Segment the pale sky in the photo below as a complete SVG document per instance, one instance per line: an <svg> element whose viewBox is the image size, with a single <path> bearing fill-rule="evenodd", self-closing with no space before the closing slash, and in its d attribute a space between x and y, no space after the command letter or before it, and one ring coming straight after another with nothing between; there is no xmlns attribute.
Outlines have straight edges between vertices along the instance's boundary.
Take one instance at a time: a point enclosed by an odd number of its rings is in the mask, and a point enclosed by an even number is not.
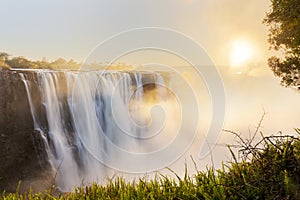
<svg viewBox="0 0 300 200"><path fill-rule="evenodd" d="M252 42L255 47L261 51L261 56L268 53L268 45L266 39L266 27L261 23L265 13L268 9L268 0L252 0L247 2L236 0L168 0L161 1L139 0L85 0L70 0L62 1L58 0L44 1L29 0L25 1L9 0L1 0L0 15L0 23L2 27L0 33L0 50L5 51L15 56L22 56L36 60L45 57L50 60L62 57L68 59L72 58L82 62L94 47L107 38L122 31L134 28L147 27L160 27L173 29L190 37L203 46L217 65L225 65L229 64L228 50L233 41L238 38L246 38ZM256 58L255 62L262 62Z"/></svg>

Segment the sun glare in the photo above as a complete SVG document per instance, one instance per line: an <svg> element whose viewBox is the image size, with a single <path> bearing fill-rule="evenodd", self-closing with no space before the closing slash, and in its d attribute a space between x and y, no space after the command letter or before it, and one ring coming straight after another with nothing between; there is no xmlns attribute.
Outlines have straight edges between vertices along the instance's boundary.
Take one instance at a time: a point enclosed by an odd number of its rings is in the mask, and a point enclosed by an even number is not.
<svg viewBox="0 0 300 200"><path fill-rule="evenodd" d="M240 67L247 63L251 58L251 57L253 54L253 48L250 42L243 40L236 40L232 45L231 56L230 60L232 68L233 67Z"/></svg>

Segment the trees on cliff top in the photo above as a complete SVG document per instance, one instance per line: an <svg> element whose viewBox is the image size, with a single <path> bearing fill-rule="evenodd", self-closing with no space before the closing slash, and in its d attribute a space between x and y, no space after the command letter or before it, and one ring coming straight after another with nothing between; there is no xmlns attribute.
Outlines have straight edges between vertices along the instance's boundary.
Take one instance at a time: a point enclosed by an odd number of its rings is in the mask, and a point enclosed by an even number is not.
<svg viewBox="0 0 300 200"><path fill-rule="evenodd" d="M61 58L58 59L52 62L47 62L46 60L38 61L32 61L23 57L15 57L9 58L10 56L8 53L4 52L0 52L0 69L3 68L13 68L32 69L79 69L81 65L77 63L73 60L67 61Z"/></svg>
<svg viewBox="0 0 300 200"><path fill-rule="evenodd" d="M48 62L44 59L40 61L32 61L23 57L15 57L9 58L11 57L8 53L2 52L0 52L0 71L4 68L35 69L58 69L79 70L82 65L82 64L75 62L72 58L68 61L62 58L58 58L58 59L52 62ZM99 63L95 62L90 64L85 63L84 66L85 69L91 69L95 70L97 69L118 70L131 70L134 68L130 65L127 65L123 63L115 63L111 64Z"/></svg>

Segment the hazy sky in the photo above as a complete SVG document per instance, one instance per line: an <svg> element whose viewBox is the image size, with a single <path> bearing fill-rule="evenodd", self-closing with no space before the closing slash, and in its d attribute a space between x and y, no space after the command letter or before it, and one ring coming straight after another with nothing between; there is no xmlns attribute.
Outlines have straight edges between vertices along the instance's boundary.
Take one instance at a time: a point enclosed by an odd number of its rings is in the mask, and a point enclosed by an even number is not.
<svg viewBox="0 0 300 200"><path fill-rule="evenodd" d="M161 1L139 0L99 0L70 0L62 1L58 0L44 1L29 0L25 1L9 0L2 0L0 10L0 22L1 26L0 37L0 43L1 51L5 51L15 56L21 55L33 59L41 59L45 57L51 60L61 57L68 59L72 58L78 61L83 61L90 51L98 44L108 37L128 29L151 26L169 28L179 31L191 37L205 48L218 65L228 64L228 49L234 39L247 37L265 55L267 51L266 28L261 22L268 7L268 0L252 0L247 2L236 0L168 0Z"/></svg>
<svg viewBox="0 0 300 200"><path fill-rule="evenodd" d="M151 0L64 0L39 1L33 0L20 1L14 0L1 0L0 13L0 51L4 51L16 56L22 56L36 60L45 57L50 61L61 57L82 62L93 48L105 39L122 31L134 28L147 27L160 27L173 29L187 35L203 46L222 72L227 96L227 110L225 128L239 130L248 132L248 128L253 129L259 120L264 108L268 113L263 127L265 131L269 133L273 131L286 130L290 131L299 124L300 94L280 86L278 79L273 76L266 63L267 59L272 53L268 50L267 35L267 28L262 23L265 14L269 9L269 0L252 0L248 1L234 0ZM240 40L244 40L250 44L253 55L241 68L229 68L233 43ZM238 75L238 71L245 74Z"/></svg>

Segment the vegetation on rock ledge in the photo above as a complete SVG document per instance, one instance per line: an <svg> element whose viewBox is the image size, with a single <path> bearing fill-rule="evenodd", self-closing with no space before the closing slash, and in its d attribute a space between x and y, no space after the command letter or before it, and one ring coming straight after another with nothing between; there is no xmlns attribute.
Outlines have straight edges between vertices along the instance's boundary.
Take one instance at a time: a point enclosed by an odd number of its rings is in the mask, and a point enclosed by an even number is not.
<svg viewBox="0 0 300 200"><path fill-rule="evenodd" d="M74 70L79 70L80 68L92 70L102 69L111 70L132 70L134 66L124 64L122 63L96 63L98 62L86 64L88 63L81 64L83 63L78 63L72 59L68 61L62 58L58 58L58 59L52 62L48 62L45 58L43 60L33 61L30 60L21 56L19 57L11 57L8 53L4 52L0 52L0 71L4 69L9 69L13 68L18 69L48 69L59 70L63 69Z"/></svg>

